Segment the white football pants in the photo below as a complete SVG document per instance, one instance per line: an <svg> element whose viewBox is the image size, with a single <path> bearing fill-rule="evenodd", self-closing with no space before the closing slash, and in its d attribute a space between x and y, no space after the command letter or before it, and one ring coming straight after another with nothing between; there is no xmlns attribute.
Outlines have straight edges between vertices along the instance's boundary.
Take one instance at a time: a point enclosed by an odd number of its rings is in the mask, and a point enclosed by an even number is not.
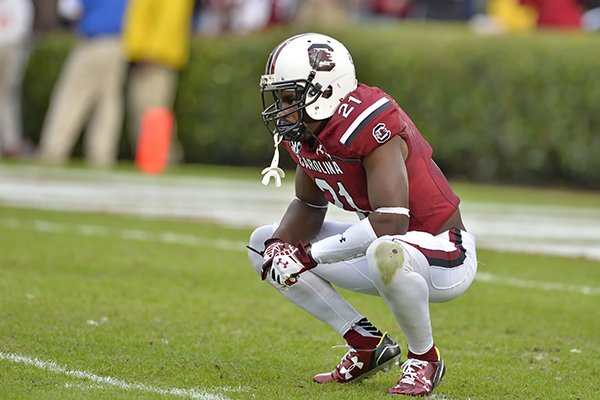
<svg viewBox="0 0 600 400"><path fill-rule="evenodd" d="M353 291L382 297L390 308L406 337L409 350L416 354L423 354L432 347L433 339L429 310L429 302L446 302L462 294L471 284L476 274L477 264L475 237L466 231L451 230L435 236L422 232L409 232L404 235L380 237L369 246L365 255L354 259L328 264L322 264L300 275L298 282L290 288L278 289L283 296L343 335L363 316L357 311L333 288L331 284ZM257 228L251 235L249 246L259 250L264 250L264 241L272 236L277 225L268 225ZM352 224L326 221L321 230L310 242L314 242L345 231ZM250 251L249 256L255 271L260 275L263 259L257 254Z"/></svg>

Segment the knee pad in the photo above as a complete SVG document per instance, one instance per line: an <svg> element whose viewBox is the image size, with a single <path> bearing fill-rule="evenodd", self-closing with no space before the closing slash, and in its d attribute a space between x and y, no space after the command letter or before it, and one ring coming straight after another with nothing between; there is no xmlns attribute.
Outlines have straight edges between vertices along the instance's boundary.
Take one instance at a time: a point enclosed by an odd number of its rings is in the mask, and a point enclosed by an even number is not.
<svg viewBox="0 0 600 400"><path fill-rule="evenodd" d="M377 239L371 243L366 252L367 259L372 275L380 277L381 281L386 285L390 284L392 280L398 271L406 270L410 270L410 265L407 261L409 256L401 242L394 240L388 236L384 236Z"/></svg>

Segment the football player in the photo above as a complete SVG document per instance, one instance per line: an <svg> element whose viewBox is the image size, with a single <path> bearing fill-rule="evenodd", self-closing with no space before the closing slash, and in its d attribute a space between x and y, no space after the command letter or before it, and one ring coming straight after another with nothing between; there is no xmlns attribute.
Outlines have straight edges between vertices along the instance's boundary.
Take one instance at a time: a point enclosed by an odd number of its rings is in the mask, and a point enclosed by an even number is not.
<svg viewBox="0 0 600 400"><path fill-rule="evenodd" d="M275 154L270 167L263 171L265 185L272 177L279 186L283 172L278 166L278 144L282 144L296 163L295 196L279 224L259 227L251 234L249 246L251 263L258 274L290 301L332 328L346 340L349 350L333 371L314 375L316 383L359 381L400 361L401 348L390 335L379 330L336 291L333 285L353 291L383 297L407 339L408 350L399 381L388 393L419 396L429 394L444 376L445 364L434 342L428 302L445 302L462 294L472 284L477 268L475 237L465 230L459 209L459 199L432 158L432 150L408 116L389 95L380 89L357 82L352 57L344 45L332 38L321 34L307 33L292 37L279 44L270 55L260 83L264 109L261 115L275 141ZM325 220L329 202L357 215L357 222L353 224Z"/></svg>

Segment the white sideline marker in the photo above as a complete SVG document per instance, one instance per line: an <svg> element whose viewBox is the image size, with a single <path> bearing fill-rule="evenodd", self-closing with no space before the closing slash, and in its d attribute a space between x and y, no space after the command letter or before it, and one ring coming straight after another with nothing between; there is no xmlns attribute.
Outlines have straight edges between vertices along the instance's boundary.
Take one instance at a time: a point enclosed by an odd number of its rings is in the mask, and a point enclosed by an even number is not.
<svg viewBox="0 0 600 400"><path fill-rule="evenodd" d="M140 383L130 383L117 378L106 376L99 376L89 372L69 369L58 364L52 361L44 361L34 357L29 357L11 353L0 352L0 360L5 360L20 364L30 365L43 370L76 378L88 380L97 384L110 385L125 390L131 390L153 393L163 395L169 395L197 400L229 400L229 398L219 394L207 393L195 388L190 389L172 388L168 389L156 387ZM65 387L74 387L72 384Z"/></svg>

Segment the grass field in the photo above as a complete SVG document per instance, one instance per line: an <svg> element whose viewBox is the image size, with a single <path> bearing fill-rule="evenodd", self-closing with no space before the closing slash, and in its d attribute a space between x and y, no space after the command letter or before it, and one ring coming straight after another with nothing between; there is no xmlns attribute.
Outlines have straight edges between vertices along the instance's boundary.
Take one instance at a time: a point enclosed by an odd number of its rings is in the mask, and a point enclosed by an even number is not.
<svg viewBox="0 0 600 400"><path fill-rule="evenodd" d="M345 351L331 346L343 343L338 336L285 301L256 276L249 265L244 246L250 231L192 222L96 214L68 213L0 207L0 399L381 399L398 378L399 368L357 384L321 386L311 383L312 374L333 368ZM449 368L433 399L572 399L600 399L600 265L599 261L506 253L479 250L481 276L466 294L449 303L432 305L434 335ZM381 299L343 292L372 322L391 333L407 351L404 338Z"/></svg>

